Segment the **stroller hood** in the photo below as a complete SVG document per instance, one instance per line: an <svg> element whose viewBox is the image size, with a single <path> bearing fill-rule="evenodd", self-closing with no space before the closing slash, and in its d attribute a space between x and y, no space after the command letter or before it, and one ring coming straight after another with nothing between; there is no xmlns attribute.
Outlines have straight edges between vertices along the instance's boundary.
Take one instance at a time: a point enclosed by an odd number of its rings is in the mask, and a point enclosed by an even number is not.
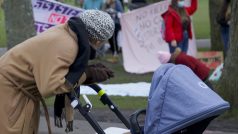
<svg viewBox="0 0 238 134"><path fill-rule="evenodd" d="M202 120L210 117L219 115L229 108L229 103L225 101L217 94L213 91L202 81L193 73L191 69L183 65L165 64L157 69L153 76L148 101L145 123L144 130L145 134L167 134L175 132Z"/></svg>

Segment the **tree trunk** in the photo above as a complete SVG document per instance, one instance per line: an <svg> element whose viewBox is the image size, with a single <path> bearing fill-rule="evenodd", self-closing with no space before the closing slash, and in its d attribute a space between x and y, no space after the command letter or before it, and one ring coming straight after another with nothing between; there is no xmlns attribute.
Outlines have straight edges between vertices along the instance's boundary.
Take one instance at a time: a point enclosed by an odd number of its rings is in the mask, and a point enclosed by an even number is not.
<svg viewBox="0 0 238 134"><path fill-rule="evenodd" d="M228 51L224 66L223 73L220 81L219 82L218 89L220 89L222 95L224 95L224 98L229 101L231 105L232 111L238 109L238 77L237 79L238 73L238 37L237 39L238 31L238 16L237 18L238 10L238 2L237 0L233 0L231 6L232 4L231 11L231 16L230 35L230 47Z"/></svg>
<svg viewBox="0 0 238 134"><path fill-rule="evenodd" d="M7 45L8 49L12 48L13 47L19 43L36 34L35 30L33 14L31 2L31 0L5 0L4 3L5 23L6 29Z"/></svg>
<svg viewBox="0 0 238 134"><path fill-rule="evenodd" d="M209 7L210 23L210 28L211 34L210 32L211 42L211 50L222 51L223 49L223 43L221 37L219 25L216 21L216 17L218 13L221 6L222 0L209 0Z"/></svg>

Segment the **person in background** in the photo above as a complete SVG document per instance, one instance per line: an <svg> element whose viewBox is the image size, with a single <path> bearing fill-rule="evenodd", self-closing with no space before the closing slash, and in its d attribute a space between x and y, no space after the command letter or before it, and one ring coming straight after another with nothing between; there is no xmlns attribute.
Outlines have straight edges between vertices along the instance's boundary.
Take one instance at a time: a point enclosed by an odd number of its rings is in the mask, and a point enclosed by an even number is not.
<svg viewBox="0 0 238 134"><path fill-rule="evenodd" d="M197 59L193 57L186 54L187 53L182 52L180 48L176 48L174 52L171 55L169 52L163 51L158 51L158 58L161 64L171 63L176 64L181 64L185 65L191 69L199 78L203 81L212 89L214 88L212 86L208 79L211 71L207 66Z"/></svg>
<svg viewBox="0 0 238 134"><path fill-rule="evenodd" d="M220 26L220 29L223 42L224 46L224 56L226 56L228 48L229 48L229 29L230 25L231 13L231 6L230 2L232 1L228 0L223 0L223 2L220 10L217 16L217 21Z"/></svg>
<svg viewBox="0 0 238 134"><path fill-rule="evenodd" d="M192 37L192 32L190 15L194 14L197 9L197 0L191 0L191 6L189 7L185 7L185 1L183 0L171 0L171 3L168 9L162 16L165 25L164 36L165 41L169 44L170 53L173 53L176 47L180 47L183 52L187 53L188 48L189 38L191 39Z"/></svg>
<svg viewBox="0 0 238 134"><path fill-rule="evenodd" d="M118 34L121 29L120 20L121 13L125 12L124 11L121 3L120 0L107 0L105 5L105 9L104 9L109 15L110 13L110 15L114 21L115 25L115 30L113 36L109 39L110 49L112 53L112 58L107 59L107 61L112 62L110 63L114 63L117 62L118 58L119 50L118 42L117 40Z"/></svg>
<svg viewBox="0 0 238 134"><path fill-rule="evenodd" d="M148 5L148 4L146 0L131 0L131 2L129 4L129 8L130 10L134 10Z"/></svg>
<svg viewBox="0 0 238 134"><path fill-rule="evenodd" d="M88 65L88 60L94 58L92 49L96 49L101 46L103 42L109 39L113 35L114 29L114 22L108 14L102 11L96 10L86 10L77 17L71 17L67 23L55 26L19 44L7 51L4 55L0 57L0 119L0 134L34 134L38 133L39 120L40 114L40 102L42 102L46 115L49 134L52 134L50 127L49 118L46 106L43 97L48 97L66 93L73 91L82 84L88 84L98 82L102 82L114 76L113 73L109 68L95 65Z"/></svg>
<svg viewBox="0 0 238 134"><path fill-rule="evenodd" d="M125 8L124 2L126 1L122 0L118 0L122 3L121 4L124 11L125 10L124 6Z"/></svg>
<svg viewBox="0 0 238 134"><path fill-rule="evenodd" d="M87 9L85 10L90 9L95 9L102 10L104 6L104 0L84 0L83 5L83 9Z"/></svg>

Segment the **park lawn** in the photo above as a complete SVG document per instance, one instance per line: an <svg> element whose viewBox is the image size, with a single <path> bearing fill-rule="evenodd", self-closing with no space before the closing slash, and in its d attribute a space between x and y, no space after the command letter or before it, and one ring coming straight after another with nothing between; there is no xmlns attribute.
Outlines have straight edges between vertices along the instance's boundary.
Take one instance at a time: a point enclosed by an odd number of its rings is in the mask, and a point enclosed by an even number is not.
<svg viewBox="0 0 238 134"><path fill-rule="evenodd" d="M198 8L194 15L193 16L193 24L195 32L195 37L198 39L209 39L210 37L210 27L209 10L209 1L207 0L199 0L198 3L199 3Z"/></svg>
<svg viewBox="0 0 238 134"><path fill-rule="evenodd" d="M109 96L113 103L121 109L133 110L136 109L145 109L147 104L147 97L138 97L120 96ZM103 104L100 100L99 96L95 95L87 95L88 98L92 104L94 109L98 109L109 108ZM51 107L52 106L54 105L54 97L49 97L51 98L44 99L46 100L46 104ZM82 104L84 105L86 103L81 99L83 98L81 95L80 99Z"/></svg>
<svg viewBox="0 0 238 134"><path fill-rule="evenodd" d="M5 24L4 19L3 11L0 7L0 48L3 47L7 46L6 45L6 38L5 29L5 25L4 22Z"/></svg>

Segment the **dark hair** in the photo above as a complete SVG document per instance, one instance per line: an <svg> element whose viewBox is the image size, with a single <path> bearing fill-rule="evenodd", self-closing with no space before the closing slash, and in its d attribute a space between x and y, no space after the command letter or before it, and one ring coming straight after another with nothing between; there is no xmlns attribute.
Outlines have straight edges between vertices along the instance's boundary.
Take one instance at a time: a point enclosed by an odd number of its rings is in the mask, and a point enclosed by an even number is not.
<svg viewBox="0 0 238 134"><path fill-rule="evenodd" d="M171 3L171 7L178 13L182 20L184 19L188 20L189 18L184 8L179 8L178 5L178 0L172 0Z"/></svg>

